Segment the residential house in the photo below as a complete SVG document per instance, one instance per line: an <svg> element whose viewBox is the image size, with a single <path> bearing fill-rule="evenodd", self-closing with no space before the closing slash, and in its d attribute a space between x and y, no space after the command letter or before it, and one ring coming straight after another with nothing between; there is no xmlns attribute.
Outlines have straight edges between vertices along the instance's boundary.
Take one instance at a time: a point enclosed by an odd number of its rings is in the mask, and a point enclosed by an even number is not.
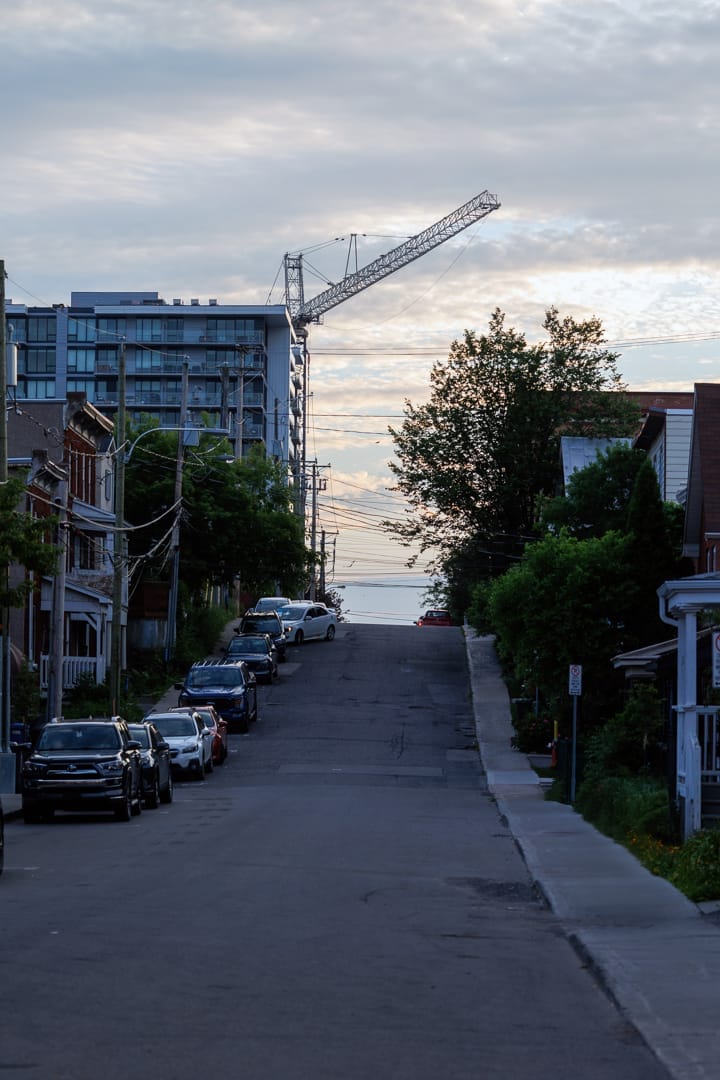
<svg viewBox="0 0 720 1080"><path fill-rule="evenodd" d="M56 578L44 578L24 609L12 612L11 633L15 645L21 648L27 664L39 670L41 689L48 689L54 634L62 636L62 688L71 688L83 674L101 683L105 679L110 658L114 540L114 424L80 393L69 393L66 402L35 402L9 412L8 424L9 466L15 471L24 470L27 480L27 509L37 517L58 517L49 540L59 545L64 553Z"/></svg>

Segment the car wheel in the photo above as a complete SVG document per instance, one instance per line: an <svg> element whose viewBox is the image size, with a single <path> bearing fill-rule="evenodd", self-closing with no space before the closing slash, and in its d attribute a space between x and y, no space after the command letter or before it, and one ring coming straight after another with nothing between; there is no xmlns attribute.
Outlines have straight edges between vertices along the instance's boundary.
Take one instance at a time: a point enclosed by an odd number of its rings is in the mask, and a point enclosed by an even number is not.
<svg viewBox="0 0 720 1080"><path fill-rule="evenodd" d="M200 782L205 780L206 771L205 764L204 760L200 760L198 766L197 770L195 772L196 780Z"/></svg>
<svg viewBox="0 0 720 1080"><path fill-rule="evenodd" d="M143 807L143 796L142 785L140 781L137 789L135 801L131 799L131 812L132 816L138 816L142 813Z"/></svg>
<svg viewBox="0 0 720 1080"><path fill-rule="evenodd" d="M328 628L325 637L326 640L329 641L333 640L336 630L335 626L331 624Z"/></svg>
<svg viewBox="0 0 720 1080"><path fill-rule="evenodd" d="M122 802L116 807L114 812L117 820L126 822L131 819L133 811L133 805L132 794L129 788L124 792Z"/></svg>
<svg viewBox="0 0 720 1080"><path fill-rule="evenodd" d="M149 809L155 809L159 806L160 798L159 776L156 769L153 778L153 782L151 790L145 793L145 807Z"/></svg>
<svg viewBox="0 0 720 1080"><path fill-rule="evenodd" d="M4 819L0 815L0 874L2 874L4 863Z"/></svg>
<svg viewBox="0 0 720 1080"><path fill-rule="evenodd" d="M165 804L170 804L173 799L173 780L171 771L169 769L168 774L168 782L166 788L160 790L160 801Z"/></svg>
<svg viewBox="0 0 720 1080"><path fill-rule="evenodd" d="M214 772L215 764L214 760L211 754L206 764L206 773L210 774Z"/></svg>
<svg viewBox="0 0 720 1080"><path fill-rule="evenodd" d="M304 636L302 630L298 630L295 635L294 642L297 645L301 645L303 641Z"/></svg>

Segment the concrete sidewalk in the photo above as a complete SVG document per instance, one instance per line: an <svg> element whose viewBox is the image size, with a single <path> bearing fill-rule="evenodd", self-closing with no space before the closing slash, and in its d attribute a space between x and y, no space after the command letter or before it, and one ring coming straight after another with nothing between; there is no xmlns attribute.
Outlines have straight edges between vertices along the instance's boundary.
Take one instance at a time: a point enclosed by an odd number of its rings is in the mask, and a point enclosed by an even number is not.
<svg viewBox="0 0 720 1080"><path fill-rule="evenodd" d="M497 664L492 637L472 637L468 631L467 648L479 749L490 789L523 856L533 880L584 961L589 964L626 1019L633 1024L662 1063L677 1080L715 1080L720 1074L720 1019L715 995L720 987L720 924L667 882L646 870L626 849L599 833L569 806L545 800L538 778L525 756L511 747L512 727L509 698Z"/></svg>

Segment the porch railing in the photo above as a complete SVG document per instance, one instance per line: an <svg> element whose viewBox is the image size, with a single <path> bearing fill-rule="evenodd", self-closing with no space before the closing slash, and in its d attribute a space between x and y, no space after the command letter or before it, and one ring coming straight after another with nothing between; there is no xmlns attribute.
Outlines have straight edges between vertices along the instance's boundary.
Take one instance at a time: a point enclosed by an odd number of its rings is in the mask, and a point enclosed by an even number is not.
<svg viewBox="0 0 720 1080"><path fill-rule="evenodd" d="M98 670L105 666L97 661L97 657L65 657L63 663L63 689L70 689L76 685L81 676L90 676L97 682L103 682L105 675L104 670ZM40 681L42 689L47 689L50 661L49 655L43 654L40 659Z"/></svg>

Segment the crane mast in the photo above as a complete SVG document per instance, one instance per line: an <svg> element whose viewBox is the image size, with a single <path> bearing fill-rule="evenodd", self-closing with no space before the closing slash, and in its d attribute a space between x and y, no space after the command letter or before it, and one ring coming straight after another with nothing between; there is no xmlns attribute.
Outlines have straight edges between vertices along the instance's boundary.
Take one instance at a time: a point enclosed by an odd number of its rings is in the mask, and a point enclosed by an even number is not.
<svg viewBox="0 0 720 1080"><path fill-rule="evenodd" d="M497 196L484 191L436 223L337 283L306 302L304 291L302 253L284 255L285 283L285 301L294 327L297 331L319 321L324 313L403 267L438 246L500 207Z"/></svg>

